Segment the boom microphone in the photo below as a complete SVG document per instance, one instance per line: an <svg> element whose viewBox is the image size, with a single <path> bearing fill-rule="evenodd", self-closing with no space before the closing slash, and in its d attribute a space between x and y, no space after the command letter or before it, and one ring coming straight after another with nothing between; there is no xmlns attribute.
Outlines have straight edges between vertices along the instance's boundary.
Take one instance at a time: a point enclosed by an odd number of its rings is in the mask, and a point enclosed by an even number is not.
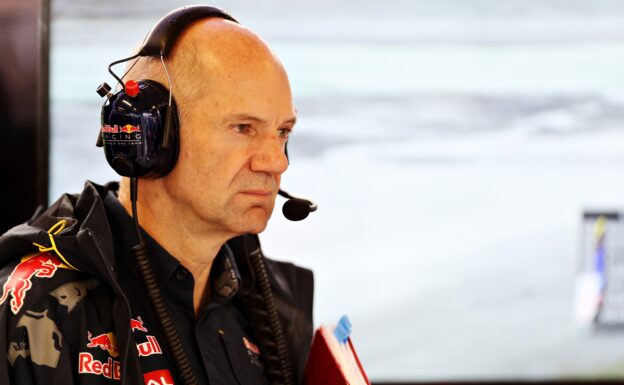
<svg viewBox="0 0 624 385"><path fill-rule="evenodd" d="M278 192L279 194L287 199L282 208L283 215L289 220L294 221L299 221L304 219L308 216L310 212L316 211L318 207L315 203L309 200L304 199L295 197L284 191L280 189Z"/></svg>

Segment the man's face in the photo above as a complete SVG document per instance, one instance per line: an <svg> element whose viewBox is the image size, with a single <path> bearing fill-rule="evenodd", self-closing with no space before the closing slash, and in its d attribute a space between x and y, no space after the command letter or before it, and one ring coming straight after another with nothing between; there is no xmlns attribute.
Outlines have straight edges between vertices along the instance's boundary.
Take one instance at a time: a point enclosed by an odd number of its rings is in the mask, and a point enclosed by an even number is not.
<svg viewBox="0 0 624 385"><path fill-rule="evenodd" d="M193 104L182 106L179 159L174 169L163 181L167 191L180 205L183 215L192 215L212 230L235 234L263 232L272 212L282 173L287 169L288 163L284 152L287 138L295 123L295 113L288 79L280 67L259 69L234 78L226 76L211 76L208 90L205 95L200 95ZM199 75L197 81L203 81Z"/></svg>

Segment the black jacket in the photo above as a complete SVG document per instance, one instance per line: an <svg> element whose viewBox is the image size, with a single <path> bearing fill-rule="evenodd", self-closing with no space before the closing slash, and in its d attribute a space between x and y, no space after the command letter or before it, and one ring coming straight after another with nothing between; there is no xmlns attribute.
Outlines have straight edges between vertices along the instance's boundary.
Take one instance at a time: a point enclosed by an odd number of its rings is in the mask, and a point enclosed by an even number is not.
<svg viewBox="0 0 624 385"><path fill-rule="evenodd" d="M2 290L0 297L0 384L105 384L109 383L144 384L133 332L138 325L132 317L132 307L118 282L113 240L102 201L108 187L100 186L87 182L82 193L78 195L65 194L47 210L27 223L14 227L0 238L0 283ZM312 272L292 264L266 259L267 270L295 374L300 381L312 337L312 311L313 279ZM99 360L92 354L88 358L79 349L93 340L87 340L88 331L95 327L87 323L86 311L97 312L100 318L110 317L113 336L102 335L98 346L110 354ZM249 254L260 247L257 235L244 235L227 242L233 252L244 283L253 284L255 278L249 264ZM98 372L97 376L83 374L85 369Z"/></svg>

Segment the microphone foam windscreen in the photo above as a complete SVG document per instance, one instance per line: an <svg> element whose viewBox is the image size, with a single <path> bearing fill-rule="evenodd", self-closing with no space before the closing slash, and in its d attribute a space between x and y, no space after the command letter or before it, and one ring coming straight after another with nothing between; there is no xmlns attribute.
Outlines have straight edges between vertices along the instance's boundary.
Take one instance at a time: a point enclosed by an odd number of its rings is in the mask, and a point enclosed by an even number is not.
<svg viewBox="0 0 624 385"><path fill-rule="evenodd" d="M300 199L288 199L284 204L282 208L282 212L286 218L292 221L299 221L305 219L309 215L310 211L310 205L307 201Z"/></svg>

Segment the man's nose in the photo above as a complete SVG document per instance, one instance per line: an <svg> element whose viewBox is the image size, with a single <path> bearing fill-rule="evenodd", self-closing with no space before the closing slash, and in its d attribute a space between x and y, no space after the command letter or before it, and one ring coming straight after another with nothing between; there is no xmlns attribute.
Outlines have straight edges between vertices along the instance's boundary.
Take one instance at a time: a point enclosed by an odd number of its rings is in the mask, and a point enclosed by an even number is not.
<svg viewBox="0 0 624 385"><path fill-rule="evenodd" d="M263 172L273 175L279 175L286 171L288 167L288 160L285 153L285 147L283 141L275 138L271 138L262 142L257 150L251 160L251 167L252 171Z"/></svg>

